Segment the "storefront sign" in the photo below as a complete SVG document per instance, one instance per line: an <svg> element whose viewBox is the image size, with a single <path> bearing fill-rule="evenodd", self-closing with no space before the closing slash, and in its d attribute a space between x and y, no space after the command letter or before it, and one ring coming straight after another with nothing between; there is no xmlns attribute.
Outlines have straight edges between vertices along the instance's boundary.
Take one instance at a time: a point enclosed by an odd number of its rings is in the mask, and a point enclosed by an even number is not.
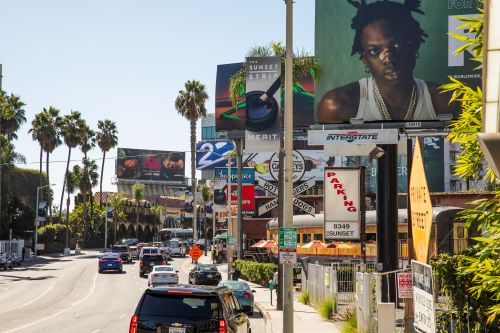
<svg viewBox="0 0 500 333"><path fill-rule="evenodd" d="M293 181L294 183L301 180L306 170L306 163L303 156L297 151L293 150L292 158L293 168ZM274 180L278 182L279 174L279 154L273 154L270 161L269 166L270 173Z"/></svg>

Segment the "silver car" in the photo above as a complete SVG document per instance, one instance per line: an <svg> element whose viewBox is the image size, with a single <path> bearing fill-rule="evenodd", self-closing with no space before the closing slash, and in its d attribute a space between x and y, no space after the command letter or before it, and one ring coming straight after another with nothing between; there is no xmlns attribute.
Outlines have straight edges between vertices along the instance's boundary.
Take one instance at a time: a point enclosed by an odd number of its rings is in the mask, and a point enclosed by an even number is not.
<svg viewBox="0 0 500 333"><path fill-rule="evenodd" d="M162 265L160 266L154 266L152 270L148 276L148 287L160 285L171 284L178 284L178 272L180 271L175 271L174 267L170 265Z"/></svg>
<svg viewBox="0 0 500 333"><path fill-rule="evenodd" d="M178 256L184 257L186 253L187 253L184 245L182 240L178 239L171 239L169 242L168 247L170 248L171 252L170 251L171 256L176 255L180 255Z"/></svg>

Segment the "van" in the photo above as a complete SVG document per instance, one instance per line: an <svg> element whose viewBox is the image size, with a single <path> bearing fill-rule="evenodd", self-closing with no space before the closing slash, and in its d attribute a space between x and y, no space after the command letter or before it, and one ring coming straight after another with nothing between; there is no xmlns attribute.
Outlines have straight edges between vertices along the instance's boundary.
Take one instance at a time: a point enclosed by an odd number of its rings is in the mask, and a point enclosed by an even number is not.
<svg viewBox="0 0 500 333"><path fill-rule="evenodd" d="M182 257L184 257L186 253L186 249L183 240L176 238L170 240L168 246L170 250L170 254L173 256L174 255L178 255Z"/></svg>

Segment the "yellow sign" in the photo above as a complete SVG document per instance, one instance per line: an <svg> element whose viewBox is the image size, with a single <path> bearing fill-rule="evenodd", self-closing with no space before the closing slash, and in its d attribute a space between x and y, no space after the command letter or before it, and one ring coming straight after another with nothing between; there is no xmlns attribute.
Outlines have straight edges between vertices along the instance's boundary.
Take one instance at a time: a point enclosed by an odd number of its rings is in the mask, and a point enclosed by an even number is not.
<svg viewBox="0 0 500 333"><path fill-rule="evenodd" d="M433 210L428 188L421 153L420 145L418 140L416 140L412 165L410 183L410 197L411 217L414 248L415 248L417 260L422 263L428 263L428 253L430 236L433 216Z"/></svg>

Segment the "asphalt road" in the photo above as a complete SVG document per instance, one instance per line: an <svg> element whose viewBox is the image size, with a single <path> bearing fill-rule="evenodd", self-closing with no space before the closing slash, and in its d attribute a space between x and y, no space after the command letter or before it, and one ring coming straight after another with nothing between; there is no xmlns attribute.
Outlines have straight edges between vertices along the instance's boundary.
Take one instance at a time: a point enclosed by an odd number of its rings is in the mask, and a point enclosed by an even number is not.
<svg viewBox="0 0 500 333"><path fill-rule="evenodd" d="M23 263L22 267L16 267L12 270L0 271L0 333L21 332L83 332L87 333L108 332L128 332L130 319L142 294L147 287L147 275L143 278L139 277L139 262L123 263L123 273L107 272L101 274L97 271L99 252L85 251L85 255L67 257L51 258ZM187 269L192 259L175 257L170 262L179 272L179 282L187 284ZM261 315L256 310L250 322L253 333L264 333L265 329Z"/></svg>

